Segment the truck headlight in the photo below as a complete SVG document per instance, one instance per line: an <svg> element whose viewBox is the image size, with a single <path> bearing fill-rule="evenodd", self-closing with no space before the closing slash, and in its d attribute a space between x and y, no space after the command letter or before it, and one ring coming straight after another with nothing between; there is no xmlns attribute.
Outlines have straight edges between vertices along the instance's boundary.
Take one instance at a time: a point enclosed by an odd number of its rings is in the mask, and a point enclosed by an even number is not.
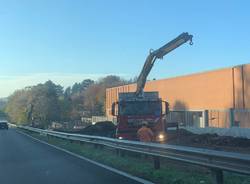
<svg viewBox="0 0 250 184"><path fill-rule="evenodd" d="M158 137L160 140L164 140L165 136L165 135L161 133L161 134L158 135Z"/></svg>
<svg viewBox="0 0 250 184"><path fill-rule="evenodd" d="M120 140L124 138L120 136L120 137L117 138L120 139Z"/></svg>

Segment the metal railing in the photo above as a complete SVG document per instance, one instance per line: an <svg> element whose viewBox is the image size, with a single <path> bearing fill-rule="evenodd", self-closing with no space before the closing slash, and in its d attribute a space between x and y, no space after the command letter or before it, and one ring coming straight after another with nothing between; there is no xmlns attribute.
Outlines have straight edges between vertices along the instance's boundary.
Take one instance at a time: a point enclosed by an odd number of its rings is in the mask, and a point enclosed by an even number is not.
<svg viewBox="0 0 250 184"><path fill-rule="evenodd" d="M74 134L45 130L24 126L17 126L19 128L45 135L49 137L51 136L68 140L72 141L85 142L97 145L105 146L113 148L117 150L118 154L120 154L124 151L134 152L147 155L153 156L155 169L160 169L160 158L166 158L171 160L183 162L204 167L211 169L212 173L214 177L214 183L223 183L223 171L235 172L236 173L250 175L250 154L245 154L232 152L220 151L213 150L207 149L182 146L164 144L152 143L148 143L133 141L116 139L97 136Z"/></svg>

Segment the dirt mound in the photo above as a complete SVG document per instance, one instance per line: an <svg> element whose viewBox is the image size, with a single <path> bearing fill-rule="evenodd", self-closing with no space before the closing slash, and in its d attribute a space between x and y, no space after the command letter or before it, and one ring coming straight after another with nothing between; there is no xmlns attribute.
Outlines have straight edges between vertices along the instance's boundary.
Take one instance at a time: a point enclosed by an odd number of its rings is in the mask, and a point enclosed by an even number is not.
<svg viewBox="0 0 250 184"><path fill-rule="evenodd" d="M97 122L96 124L87 126L87 127L79 131L79 133L83 134L99 136L112 137L114 137L115 133L116 126L110 121L105 121L101 122Z"/></svg>
<svg viewBox="0 0 250 184"><path fill-rule="evenodd" d="M194 136L191 140L195 143L201 143L207 145L227 146L244 147L250 147L250 141L249 139L241 138L237 138L226 136L219 136L216 134L201 134L203 135L198 135Z"/></svg>
<svg viewBox="0 0 250 184"><path fill-rule="evenodd" d="M194 134L184 129L180 129L178 134L172 139L167 140L166 143L171 144L182 145L187 146L191 146L205 148L220 150L232 151L236 151L250 153L250 139L242 138L238 138L227 136L220 136L216 134L200 134L202 135Z"/></svg>

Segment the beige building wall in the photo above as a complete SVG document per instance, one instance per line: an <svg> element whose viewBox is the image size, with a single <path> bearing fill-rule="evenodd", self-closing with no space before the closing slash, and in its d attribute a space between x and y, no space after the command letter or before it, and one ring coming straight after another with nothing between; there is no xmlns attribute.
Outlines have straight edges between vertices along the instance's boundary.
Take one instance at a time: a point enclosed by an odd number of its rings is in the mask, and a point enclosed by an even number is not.
<svg viewBox="0 0 250 184"><path fill-rule="evenodd" d="M230 127L230 118L228 110L229 108L244 109L250 108L250 64L247 64L223 69L200 73L190 75L171 78L152 81L148 81L145 86L145 91L158 91L161 98L169 102L171 110L209 110L209 126L222 127ZM106 112L107 116L111 116L111 107L112 103L118 100L118 94L121 92L134 92L136 88L136 84L132 84L106 89ZM241 123L245 127L250 127L248 120L249 115L239 117L238 113L235 118L241 119Z"/></svg>

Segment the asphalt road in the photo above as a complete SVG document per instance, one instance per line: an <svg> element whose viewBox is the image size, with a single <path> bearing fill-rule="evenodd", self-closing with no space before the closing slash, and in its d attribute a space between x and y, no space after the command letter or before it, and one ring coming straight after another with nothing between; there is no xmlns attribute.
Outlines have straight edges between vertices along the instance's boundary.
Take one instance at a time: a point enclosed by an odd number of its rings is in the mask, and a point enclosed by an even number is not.
<svg viewBox="0 0 250 184"><path fill-rule="evenodd" d="M19 133L12 129L7 130L0 130L0 183L3 184L106 184L116 183L119 184L137 184L139 183L128 178L112 172L100 167L83 160L75 157L44 144L38 142L26 136Z"/></svg>

